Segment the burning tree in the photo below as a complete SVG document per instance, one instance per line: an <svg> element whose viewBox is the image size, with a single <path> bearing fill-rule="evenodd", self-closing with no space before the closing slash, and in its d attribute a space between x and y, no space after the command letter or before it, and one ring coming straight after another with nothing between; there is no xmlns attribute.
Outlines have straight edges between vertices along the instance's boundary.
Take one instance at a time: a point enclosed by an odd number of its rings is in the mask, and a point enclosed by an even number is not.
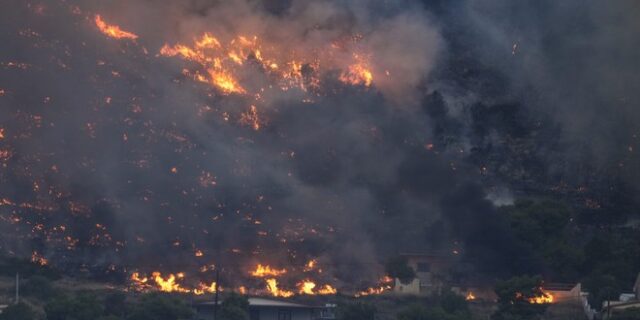
<svg viewBox="0 0 640 320"><path fill-rule="evenodd" d="M545 312L548 305L553 302L553 296L543 290L543 286L544 282L540 276L522 276L520 277L514 277L508 280L499 282L495 288L496 293L498 296L498 309L494 315L496 319L502 320L511 319L536 319Z"/></svg>

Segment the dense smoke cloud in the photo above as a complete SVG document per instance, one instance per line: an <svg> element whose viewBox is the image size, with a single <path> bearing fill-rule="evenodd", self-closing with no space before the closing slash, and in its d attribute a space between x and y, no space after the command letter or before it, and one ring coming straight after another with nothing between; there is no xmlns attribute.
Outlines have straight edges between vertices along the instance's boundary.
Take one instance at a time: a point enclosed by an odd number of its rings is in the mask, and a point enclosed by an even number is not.
<svg viewBox="0 0 640 320"><path fill-rule="evenodd" d="M442 44L438 32L417 3L379 5L374 2L294 1L279 8L252 1L160 2L111 2L94 5L51 2L36 7L14 4L23 11L2 17L10 31L2 39L13 46L3 53L2 61L23 61L29 67L8 69L2 76L1 86L9 92L1 100L7 139L1 143L12 152L2 173L7 236L2 249L22 255L36 250L58 265L83 263L92 267L120 266L147 271L158 269L165 271L197 270L207 264L221 264L232 279L260 262L289 267L317 257L330 281L349 279L353 287L382 276L381 261L401 251L448 250L453 244L444 236L432 236L428 227L439 219L443 195L458 192L458 184L467 185L469 172L453 158L431 149L430 120L419 105ZM299 90L267 94L257 107L261 128L257 132L242 122L253 102L250 98L222 94L183 75L190 63L155 55L165 43L187 43L207 31L228 42L239 33L258 36L276 52L299 51L301 56L319 59L329 72L321 75L323 89L308 102ZM374 83L371 87L346 85L336 80L339 71L348 68L354 54L370 54ZM101 35L93 24L93 15L99 13L108 21L138 34L137 41L117 41ZM340 56L327 56L326 47L354 37ZM250 70L243 83L259 82L260 72ZM23 209L22 203L45 205L37 210ZM32 224L43 224L36 230L30 230ZM23 220L8 222L16 215Z"/></svg>
<svg viewBox="0 0 640 320"><path fill-rule="evenodd" d="M2 227L1 248L5 253L23 255L38 251L60 266L124 267L128 270L196 271L204 265L221 264L232 280L259 262L285 267L301 265L316 257L330 280L355 286L382 276L382 261L401 252L438 252L453 256L454 250L489 273L519 272L537 269L513 243L513 236L494 205L510 203L516 194L544 195L586 185L596 191L578 195L581 201L603 188L613 194L638 182L637 135L637 73L632 55L639 42L632 35L638 24L630 15L638 6L631 2L612 4L567 2L321 1L45 1L34 5L12 0L13 12L2 12L2 43L11 44L0 52L0 107L0 124L5 138L0 140L0 188ZM158 55L165 44L190 43L207 31L227 44L240 34L261 39L266 52L283 59L291 53L322 63L321 88L315 91L267 89L259 97L227 94L184 74L195 65L191 61ZM355 55L366 56L374 79L371 86L344 84L338 77L356 61ZM140 36L136 41L117 41L100 34L93 22L95 14ZM243 67L241 77L246 88L276 87L260 68ZM614 200L602 192L596 199L603 207ZM613 173L613 179L603 184L599 173Z"/></svg>
<svg viewBox="0 0 640 320"><path fill-rule="evenodd" d="M625 1L611 3L572 1L562 3L550 1L512 3L501 1L468 1L458 9L468 17L456 25L475 32L467 33L483 44L473 51L479 61L501 75L505 82L494 84L505 85L506 90L483 101L512 102L532 119L530 123L540 122L533 131L548 141L541 140L536 155L541 162L549 182L555 184L567 183L572 186L590 190L589 196L613 214L623 214L633 210L631 206L638 201L638 177L640 162L637 155L640 114L637 107L640 97L637 92L639 63L634 55L640 48L636 32L639 26L635 15L640 8L637 2Z"/></svg>

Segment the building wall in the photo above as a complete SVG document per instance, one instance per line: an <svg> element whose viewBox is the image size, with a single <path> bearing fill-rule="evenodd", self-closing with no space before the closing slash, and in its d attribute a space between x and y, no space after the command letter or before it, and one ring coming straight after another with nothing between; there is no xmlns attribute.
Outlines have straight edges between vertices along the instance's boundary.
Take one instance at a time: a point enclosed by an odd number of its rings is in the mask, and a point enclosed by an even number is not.
<svg viewBox="0 0 640 320"><path fill-rule="evenodd" d="M430 295L440 293L444 285L449 270L451 266L451 262L446 259L436 256L422 256L418 255L408 257L407 265L416 272L416 278L409 284L402 284L399 279L395 279L394 292L401 294Z"/></svg>
<svg viewBox="0 0 640 320"><path fill-rule="evenodd" d="M250 310L251 320L315 320L315 312L313 309L303 308L289 308L267 307L251 307ZM213 319L213 308L209 307L202 307L196 309L197 314L196 319L201 320L209 320ZM290 313L291 318L287 318Z"/></svg>
<svg viewBox="0 0 640 320"><path fill-rule="evenodd" d="M314 320L314 315L313 310L295 308L297 309L277 308L257 308L252 310L251 311L251 320Z"/></svg>

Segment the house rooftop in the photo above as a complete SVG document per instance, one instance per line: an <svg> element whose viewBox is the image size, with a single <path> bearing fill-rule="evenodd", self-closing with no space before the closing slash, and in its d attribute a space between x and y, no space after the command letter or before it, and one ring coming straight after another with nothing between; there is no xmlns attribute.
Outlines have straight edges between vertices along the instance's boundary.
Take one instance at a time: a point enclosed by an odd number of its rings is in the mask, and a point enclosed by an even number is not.
<svg viewBox="0 0 640 320"><path fill-rule="evenodd" d="M248 297L249 307L273 307L296 308L314 308L314 307L306 305L294 303L286 301L256 297ZM209 302L205 302L198 304L204 306L213 306L216 302L211 301ZM219 304L222 302L218 302Z"/></svg>

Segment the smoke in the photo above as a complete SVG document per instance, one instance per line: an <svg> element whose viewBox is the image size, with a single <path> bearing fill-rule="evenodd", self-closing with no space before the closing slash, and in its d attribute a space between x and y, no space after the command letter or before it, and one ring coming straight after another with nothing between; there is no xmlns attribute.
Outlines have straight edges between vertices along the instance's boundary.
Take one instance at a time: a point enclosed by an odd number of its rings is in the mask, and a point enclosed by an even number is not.
<svg viewBox="0 0 640 320"><path fill-rule="evenodd" d="M571 1L561 3L548 1L510 3L503 1L468 1L457 8L465 17L454 24L469 31L465 40L480 44L473 52L481 63L504 77L507 89L491 98L516 101L531 118L537 118L543 134L556 141L556 146L539 154L550 175L576 185L597 185L603 176L613 177L609 183L630 185L637 191L638 156L634 149L637 144L640 115L636 106L640 97L634 88L638 81L638 61L633 56L640 46L637 36L638 23L634 16L640 7L633 0L610 3ZM555 143L541 142L551 146Z"/></svg>
<svg viewBox="0 0 640 320"><path fill-rule="evenodd" d="M309 259L318 259L325 278L347 286L357 286L382 276L381 261L405 251L458 252L488 271L507 272L534 268L512 244L514 235L494 208L524 193L541 194L566 181L598 187L597 173L616 171L616 176L635 187L638 162L632 147L637 144L636 74L631 53L637 44L632 31L638 25L629 15L638 6L630 2L579 6L576 2L491 2L347 1L146 1L46 1L36 6L12 0L13 12L3 11L1 41L9 46L1 52L0 122L5 138L0 140L0 184L1 249L20 256L36 250L64 268L84 264L98 269L114 265L127 270L191 271L213 264L221 265L229 279L240 278L258 262L283 267L304 265ZM253 94L227 95L184 74L194 63L157 54L164 45L189 44L207 31L226 44L240 36L259 38L265 53L277 60L300 59L307 69L320 64L320 90L281 89L261 69L244 66L238 72L243 85ZM137 41L119 41L100 34L92 21L95 14L140 36ZM365 59L373 78L372 86L346 84L338 78L359 59Z"/></svg>
<svg viewBox="0 0 640 320"><path fill-rule="evenodd" d="M12 155L3 161L2 183L3 250L20 255L38 251L60 267L86 266L98 269L115 265L116 269L197 273L204 265L221 265L229 280L246 277L246 271L259 262L285 267L302 265L317 257L325 278L354 287L382 276L381 262L400 251L433 249L430 239L438 238L446 251L451 245L445 237L430 236L429 227L439 219L444 190L455 192L461 166L454 167L451 158L426 149L431 140L430 121L419 105L443 44L426 11L417 3L380 4L373 1L292 1L284 6L254 1L116 1L90 3L48 2L36 7L14 1L19 14L4 12L2 42L12 44L1 59L29 64L26 69L8 68L0 77L0 87L8 91L0 100L6 139L0 142ZM226 43L241 35L260 38L268 53L297 56L320 61L322 89L316 92L267 90L259 101L252 96L224 95L214 88L183 75L191 63L156 55L164 44L189 43L207 31ZM357 55L368 57L374 81L372 87L348 85L337 80L341 70L348 69ZM92 22L95 14L140 36L136 41L110 39L99 33ZM243 68L243 84L252 89L270 82L259 70ZM260 123L260 131L245 123L246 118ZM255 114L249 115L251 105L257 105Z"/></svg>

